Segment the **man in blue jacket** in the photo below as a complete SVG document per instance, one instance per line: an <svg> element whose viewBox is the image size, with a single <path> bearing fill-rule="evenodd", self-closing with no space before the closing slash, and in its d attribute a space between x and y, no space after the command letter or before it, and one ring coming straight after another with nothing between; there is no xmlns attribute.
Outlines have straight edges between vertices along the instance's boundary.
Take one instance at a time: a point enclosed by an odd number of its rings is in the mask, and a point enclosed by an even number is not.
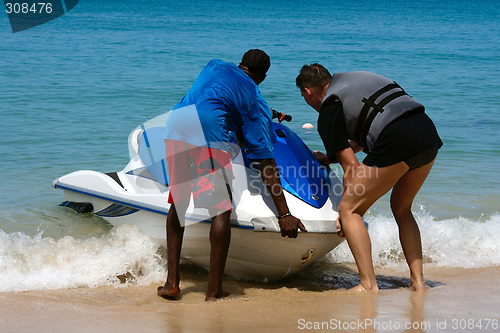
<svg viewBox="0 0 500 333"><path fill-rule="evenodd" d="M192 193L195 207L208 208L212 221L210 232L211 251L209 277L206 296L206 300L227 297L221 286L230 242L231 184L232 177L231 156L229 152L229 131L234 131L237 135L239 143L245 147L248 158L259 163L262 177L267 186L278 212L278 216L282 237L297 238L298 229L307 231L300 220L290 214L281 186L273 152L271 110L259 91L258 86L265 78L270 65L270 59L266 53L256 48L245 53L239 66L219 60L211 60L201 72L186 95L174 108L167 122L165 136L167 164L170 177L170 189L169 202L171 206L167 219L168 276L164 286L158 287L157 294L164 297L179 297L179 262L185 225L184 216Z"/></svg>

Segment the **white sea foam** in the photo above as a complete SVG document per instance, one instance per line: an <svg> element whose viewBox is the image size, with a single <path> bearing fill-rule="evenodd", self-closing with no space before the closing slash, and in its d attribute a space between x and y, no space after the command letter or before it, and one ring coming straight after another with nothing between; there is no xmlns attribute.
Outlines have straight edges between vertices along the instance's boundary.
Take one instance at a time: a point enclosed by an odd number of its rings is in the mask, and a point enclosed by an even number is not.
<svg viewBox="0 0 500 333"><path fill-rule="evenodd" d="M122 225L100 238L91 238L80 240L67 236L57 240L49 237L44 238L41 233L34 237L19 233L8 234L0 230L0 291L12 291L45 290L81 287L93 287L109 285L119 286L132 282L136 284L143 285L164 279L166 274L162 259L158 254L158 246L140 231L138 227L130 225Z"/></svg>
<svg viewBox="0 0 500 333"><path fill-rule="evenodd" d="M426 211L422 210L415 214L421 233L424 264L437 267L481 268L500 265L500 215L496 214L484 221L474 221L463 217L441 220L437 220ZM398 228L393 217L378 215L366 217L366 221L369 225L369 232L372 243L372 254L374 265L399 269L406 269L407 267L399 241ZM337 248L327 255L327 260L338 263L355 262L346 241Z"/></svg>
<svg viewBox="0 0 500 333"><path fill-rule="evenodd" d="M0 292L107 286L121 286L129 284L146 285L155 282L162 282L166 276L165 258L158 254L159 245L143 234L138 227L131 225L123 225L98 238L77 239L68 235L59 239L44 236L40 233L35 236L28 236L22 232L6 233L0 229ZM421 231L425 265L445 267L479 268L500 265L500 215L494 215L484 221L475 221L465 218L455 218L438 221L424 210L415 213ZM393 218L383 215L366 216L372 243L374 265L402 270L407 268L399 242L397 226ZM329 253L324 260L337 263L355 262L345 241L341 246Z"/></svg>

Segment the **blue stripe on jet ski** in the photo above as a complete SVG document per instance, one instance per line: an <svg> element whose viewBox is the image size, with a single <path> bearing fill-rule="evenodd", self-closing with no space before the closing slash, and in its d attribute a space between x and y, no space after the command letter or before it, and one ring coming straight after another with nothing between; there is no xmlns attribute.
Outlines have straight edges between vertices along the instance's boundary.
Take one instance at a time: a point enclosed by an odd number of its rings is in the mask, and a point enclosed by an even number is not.
<svg viewBox="0 0 500 333"><path fill-rule="evenodd" d="M96 213L102 214L106 214L110 213L114 210L115 210L120 207L125 207L125 206L114 203L112 204L106 208Z"/></svg>
<svg viewBox="0 0 500 333"><path fill-rule="evenodd" d="M55 183L53 187L78 193L101 199L133 208L140 210L143 210L151 212L162 215L167 215L169 210L165 208L165 211L158 210L141 205L137 203L130 202L126 202L121 200L114 199L98 194L86 191L79 189L66 186L59 183ZM231 220L231 226L242 229L248 229L253 230L254 228L253 226L241 225L235 220ZM191 218L190 220L197 222L206 223L211 223L211 220L195 220ZM108 209L109 207L105 208Z"/></svg>
<svg viewBox="0 0 500 333"><path fill-rule="evenodd" d="M143 210L148 211L159 214L166 215L168 214L168 211L165 207L165 211L163 211L145 206L138 203L130 202L123 201L118 199L108 197L98 194L71 187L66 186L59 184L55 184L55 187L83 194L94 197L124 205L134 208L137 208Z"/></svg>

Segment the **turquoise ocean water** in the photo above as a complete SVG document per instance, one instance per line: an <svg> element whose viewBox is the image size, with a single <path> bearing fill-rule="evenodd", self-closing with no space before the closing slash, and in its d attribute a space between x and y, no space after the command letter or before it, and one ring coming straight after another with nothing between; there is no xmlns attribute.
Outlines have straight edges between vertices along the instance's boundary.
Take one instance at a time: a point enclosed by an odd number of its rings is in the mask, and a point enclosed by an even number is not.
<svg viewBox="0 0 500 333"><path fill-rule="evenodd" d="M420 225L427 264L442 267L484 267L500 265L500 8L498 1L432 0L414 1L328 1L313 3L298 1L131 1L83 0L68 14L46 24L13 34L6 14L0 15L0 108L1 112L0 169L0 291L67 288L121 283L117 276L133 275L140 284L163 280L165 268L154 244L136 228L129 226L113 229L101 219L77 214L58 205L63 199L63 193L50 187L53 179L75 170L88 169L106 172L121 170L129 160L127 141L129 132L141 123L167 111L183 96L206 63L215 58L237 63L248 48L261 48L271 56L272 66L260 90L273 108L291 114L294 120L289 124L311 148L321 150L322 146L316 131L300 128L306 122L316 124L317 113L305 104L293 82L299 70L304 63L320 62L332 72L359 70L373 71L392 78L425 106L445 143L432 172L416 200L414 209ZM386 197L367 213L376 265L404 268L395 223L391 217ZM328 262L353 262L345 244L325 257Z"/></svg>

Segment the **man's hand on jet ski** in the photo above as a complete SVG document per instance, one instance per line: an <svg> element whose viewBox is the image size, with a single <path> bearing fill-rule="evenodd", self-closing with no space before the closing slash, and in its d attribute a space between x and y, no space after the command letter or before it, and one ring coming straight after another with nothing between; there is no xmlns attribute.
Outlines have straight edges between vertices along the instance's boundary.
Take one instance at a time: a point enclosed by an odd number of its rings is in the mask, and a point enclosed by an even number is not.
<svg viewBox="0 0 500 333"><path fill-rule="evenodd" d="M291 238L296 238L298 234L298 229L299 229L304 232L307 232L307 230L299 219L290 214L290 215L285 214L286 216L278 219L278 222L280 226L281 234L282 237Z"/></svg>
<svg viewBox="0 0 500 333"><path fill-rule="evenodd" d="M258 160L258 161L262 179L266 185L275 205L279 215L278 220L281 230L281 234L283 237L296 238L299 229L304 232L307 232L307 230L300 220L292 215L291 215L284 196L279 177L279 172L274 159L270 158Z"/></svg>

